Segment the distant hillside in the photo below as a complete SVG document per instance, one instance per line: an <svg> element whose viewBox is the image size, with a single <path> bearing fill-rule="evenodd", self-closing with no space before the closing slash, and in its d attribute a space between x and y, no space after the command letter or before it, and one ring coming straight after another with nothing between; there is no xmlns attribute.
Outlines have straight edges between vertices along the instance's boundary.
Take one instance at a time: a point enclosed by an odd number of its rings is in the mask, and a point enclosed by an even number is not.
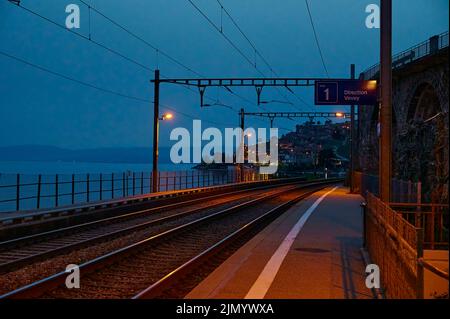
<svg viewBox="0 0 450 319"><path fill-rule="evenodd" d="M101 148L73 150L65 149L51 146L31 145L21 145L19 146L12 146L0 147L0 161L62 161L71 162L75 161L80 162L124 163L151 163L152 159L152 148L137 147L125 148ZM160 148L160 163L170 163L170 148Z"/></svg>

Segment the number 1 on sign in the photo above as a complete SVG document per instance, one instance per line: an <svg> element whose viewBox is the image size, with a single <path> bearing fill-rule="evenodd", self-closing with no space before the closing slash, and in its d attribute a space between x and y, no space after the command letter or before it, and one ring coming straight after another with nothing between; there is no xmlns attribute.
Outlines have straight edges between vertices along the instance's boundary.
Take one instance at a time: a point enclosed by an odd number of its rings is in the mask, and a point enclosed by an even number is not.
<svg viewBox="0 0 450 319"><path fill-rule="evenodd" d="M329 101L329 89L328 88L324 90L325 94L325 97L326 101Z"/></svg>

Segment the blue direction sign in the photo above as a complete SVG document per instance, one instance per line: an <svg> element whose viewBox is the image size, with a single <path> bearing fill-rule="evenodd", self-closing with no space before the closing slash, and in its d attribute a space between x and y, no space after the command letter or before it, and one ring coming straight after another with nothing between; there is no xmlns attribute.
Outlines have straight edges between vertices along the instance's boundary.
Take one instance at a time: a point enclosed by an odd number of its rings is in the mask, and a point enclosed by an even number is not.
<svg viewBox="0 0 450 319"><path fill-rule="evenodd" d="M377 105L377 81L368 81L354 80L340 79L338 80L319 80L315 82L315 105Z"/></svg>

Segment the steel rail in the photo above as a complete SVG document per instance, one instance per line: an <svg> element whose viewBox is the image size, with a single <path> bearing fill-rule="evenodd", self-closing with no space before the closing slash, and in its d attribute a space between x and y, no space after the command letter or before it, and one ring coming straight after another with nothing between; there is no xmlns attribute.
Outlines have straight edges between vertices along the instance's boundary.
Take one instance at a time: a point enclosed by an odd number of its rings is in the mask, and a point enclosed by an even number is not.
<svg viewBox="0 0 450 319"><path fill-rule="evenodd" d="M204 207L194 208L167 216L143 222L117 230L104 233L105 234L93 235L87 239L77 241L44 251L37 250L36 253L1 264L0 265L0 274L8 272L26 265L35 262L59 255L94 244L97 244L105 241L132 233L139 230L169 222L180 218L198 213L214 208L226 205L239 200L248 196L243 195L241 198L229 200ZM0 243L0 257L3 252L9 253L5 246L18 245L24 245L30 241L34 243L39 240L44 241L50 237L58 236L61 237L72 235L74 231L90 230L90 228L96 226L100 227L109 225L113 222L127 221L133 217L137 218L141 218L148 214L149 215L158 213L163 210L177 208L189 205L188 203L178 204L167 205L163 207L150 209L142 211L105 219L43 233ZM234 192L233 194L250 192L250 190ZM224 195L216 195L213 197L219 197ZM28 250L30 247L25 246ZM231 194L226 195L231 197Z"/></svg>
<svg viewBox="0 0 450 319"><path fill-rule="evenodd" d="M138 242L116 250L88 261L79 266L80 271L85 275L94 272L94 271L108 266L135 254L141 250L165 242L171 237L179 235L220 217L240 211L253 205L261 203L270 199L275 198L285 193L291 192L296 189L301 189L309 187L318 186L340 182L340 180L328 180L304 185L300 185L294 188L282 191L255 199L227 208L192 221L151 236ZM9 298L35 298L52 289L64 284L68 272L63 271L20 288L0 296L0 299Z"/></svg>
<svg viewBox="0 0 450 319"><path fill-rule="evenodd" d="M179 280L197 268L205 261L216 255L221 251L246 234L257 228L268 220L278 216L298 202L318 191L316 188L315 190L302 194L295 198L272 209L266 213L243 226L209 248L191 259L176 269L166 275L158 281L136 295L131 299L146 299L155 298L161 295L164 291L172 286Z"/></svg>

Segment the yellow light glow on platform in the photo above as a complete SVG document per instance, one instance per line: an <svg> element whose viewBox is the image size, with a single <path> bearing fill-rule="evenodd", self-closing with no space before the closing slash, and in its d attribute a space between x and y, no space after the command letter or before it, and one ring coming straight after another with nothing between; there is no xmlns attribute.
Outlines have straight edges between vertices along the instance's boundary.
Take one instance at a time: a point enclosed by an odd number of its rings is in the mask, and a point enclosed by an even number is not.
<svg viewBox="0 0 450 319"><path fill-rule="evenodd" d="M336 112L335 116L336 114L336 117L344 117L344 114L341 112Z"/></svg>

